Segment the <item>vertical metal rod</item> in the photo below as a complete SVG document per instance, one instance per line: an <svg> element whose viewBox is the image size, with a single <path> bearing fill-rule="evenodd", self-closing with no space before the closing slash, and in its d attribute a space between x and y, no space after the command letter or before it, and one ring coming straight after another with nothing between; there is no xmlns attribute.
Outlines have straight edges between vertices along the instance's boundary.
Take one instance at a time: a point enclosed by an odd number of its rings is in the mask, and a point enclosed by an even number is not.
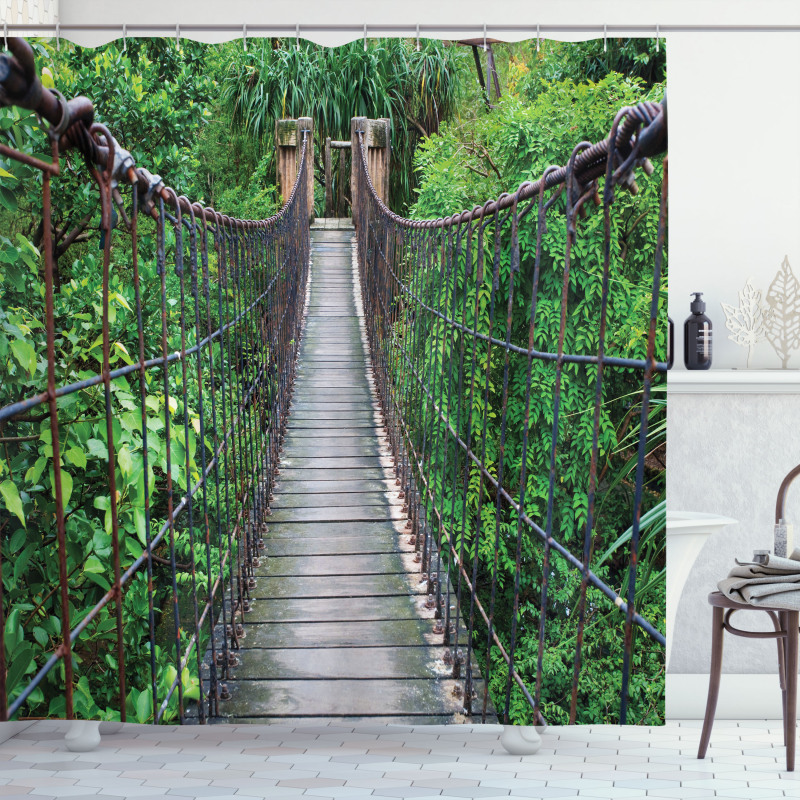
<svg viewBox="0 0 800 800"><path fill-rule="evenodd" d="M51 183L49 171L42 174L43 221L43 244L45 267L45 301L47 349L47 396L53 454L53 478L56 512L61 610L61 643L59 650L64 662L65 678L65 710L67 719L74 719L73 686L73 671L68 577L67 570L66 535L61 468L60 443L55 381L55 330L54 307L54 260L52 236L51 197ZM58 144L51 141L53 162L58 160Z"/></svg>
<svg viewBox="0 0 800 800"><path fill-rule="evenodd" d="M149 461L147 414L147 393L145 359L145 340L142 310L141 281L139 270L138 239L139 193L135 188L132 193L131 233L132 265L136 314L139 363L138 378L140 398L144 497L143 498L143 510L145 530L145 548L147 569L148 623L151 680L150 685L153 714L152 724L157 724L156 712L158 701L157 668L155 646L155 614L151 522L151 505L150 472L152 468Z"/></svg>
<svg viewBox="0 0 800 800"><path fill-rule="evenodd" d="M101 226L104 232L102 306L102 349L103 355L102 372L104 391L108 461L108 473L114 582L113 586L116 612L116 647L120 711L121 722L126 722L126 679L122 605L123 595L121 580L118 504L116 485L116 451L114 439L114 419L111 398L109 310L111 241L112 237L112 175L114 156L113 138L103 126L96 124L89 129L91 135L102 134L108 143L109 151L108 165L105 172L95 172L101 200Z"/></svg>

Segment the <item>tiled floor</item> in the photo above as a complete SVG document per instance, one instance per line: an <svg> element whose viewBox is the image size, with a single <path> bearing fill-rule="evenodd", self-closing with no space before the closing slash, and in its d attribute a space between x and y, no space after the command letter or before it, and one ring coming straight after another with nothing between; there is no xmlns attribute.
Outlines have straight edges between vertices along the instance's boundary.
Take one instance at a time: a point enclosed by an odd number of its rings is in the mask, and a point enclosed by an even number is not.
<svg viewBox="0 0 800 800"><path fill-rule="evenodd" d="M163 798L202 798L206 800L242 800L266 798L439 798L620 798L767 798L800 796L800 773L786 773L780 722L717 722L706 762L695 760L700 722L672 723L662 728L604 727L551 728L544 734L542 748L535 756L510 756L498 745L499 726L428 726L258 725L148 728L131 724L115 735L105 735L98 750L86 754L69 753L63 743L64 722L38 722L0 746L0 799L82 797L104 800Z"/></svg>

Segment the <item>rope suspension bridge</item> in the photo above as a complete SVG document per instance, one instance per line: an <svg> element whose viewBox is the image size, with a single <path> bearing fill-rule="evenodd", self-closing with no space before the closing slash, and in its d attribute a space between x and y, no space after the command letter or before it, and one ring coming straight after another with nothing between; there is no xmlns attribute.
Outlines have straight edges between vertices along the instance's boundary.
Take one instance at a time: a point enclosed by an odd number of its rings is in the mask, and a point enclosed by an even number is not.
<svg viewBox="0 0 800 800"><path fill-rule="evenodd" d="M117 670L117 706L123 722L140 701L148 721L212 722L328 717L390 721L508 721L515 696L543 723L542 690L546 682L546 628L556 559L580 576L569 720L576 720L586 620L594 603L618 609L623 656L619 679L619 720L625 724L636 630L663 645L663 634L636 610L637 564L652 386L667 365L655 359L666 223L666 158L642 358L606 351L614 193L636 191L636 174L652 170L648 159L666 152L666 101L620 109L606 140L578 143L565 167L549 167L540 179L458 215L434 220L406 220L387 208L391 131L388 120L352 119L352 220L313 220L313 119L279 121L276 136L283 208L265 220L237 220L178 194L158 176L139 166L106 127L95 120L92 103L42 88L28 43L9 38L10 56L0 56L0 104L35 110L49 139L51 161L0 143L0 156L26 164L41 173L47 388L0 408L0 427L19 436L41 432L51 447L53 592L60 596L60 643L10 684L13 657L0 646L0 719L18 718L45 684L59 684L66 717L74 718L85 637L103 621ZM102 356L92 374L65 371L57 351L51 185L61 174L60 157L69 151L81 153L99 194L102 234ZM618 592L591 569L604 386L616 374L637 375L642 394L629 515L631 530L624 587ZM106 590L90 608L76 608L70 598L82 574L67 569L76 499L63 454L70 428L67 398L95 390L106 484L100 508L110 536ZM587 511L575 553L559 527L557 454L567 422L560 406L565 382L576 380L574 367L584 368L592 409L582 435L591 453ZM568 351L570 264L589 206L603 216L604 246L598 257L600 312L594 353ZM110 323L116 208L127 229L136 331L129 362L118 366ZM538 477L535 513L526 454L533 429L531 398L539 392L551 396L549 473ZM559 306L544 319L537 288L548 258L556 259L564 286ZM125 651L135 635L144 642L149 680L133 687ZM134 587L147 599L140 632L123 625L123 603ZM533 618L538 642L537 658L520 663L519 640ZM545 254L542 243L548 224L564 226L562 252ZM521 430L520 468L510 466L508 433ZM556 348L538 349L537 325L555 330ZM154 240L155 270L145 270L144 229ZM0 641L30 636L23 626L9 632L3 607ZM135 471L140 489L124 499L117 486ZM535 241L535 263L523 265L520 241ZM0 593L6 593L11 562L0 555ZM524 330L514 325L512 311L522 303L527 308ZM508 574L512 609L497 605ZM510 619L510 630L498 631L500 613ZM146 324L159 320L157 338Z"/></svg>

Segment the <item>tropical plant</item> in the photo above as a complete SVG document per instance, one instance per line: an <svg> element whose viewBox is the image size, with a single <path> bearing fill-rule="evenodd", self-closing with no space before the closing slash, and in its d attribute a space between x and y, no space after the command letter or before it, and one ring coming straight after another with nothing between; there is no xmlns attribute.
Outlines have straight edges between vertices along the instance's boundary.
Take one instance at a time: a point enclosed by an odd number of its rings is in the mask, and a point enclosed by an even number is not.
<svg viewBox="0 0 800 800"><path fill-rule="evenodd" d="M247 51L234 50L227 76L223 82L221 97L231 110L234 123L243 125L250 134L266 143L265 152L270 152L276 119L310 117L314 120L318 174L324 171L318 155L326 137L350 140L351 117L390 118L392 125L392 148L391 202L394 208L402 211L412 199L413 182L412 159L417 142L438 131L441 122L454 114L459 91L458 66L465 53L454 46L431 40L422 40L419 51L411 40L383 39L370 42L366 50L359 41L335 48L326 48L304 41L297 47L287 40L274 42L262 39L252 44Z"/></svg>
<svg viewBox="0 0 800 800"><path fill-rule="evenodd" d="M138 43L129 39L127 52L111 44L102 50L36 48L45 81L55 75L64 93L91 95L97 114L141 166L161 171L182 190L190 190L199 161L191 142L206 115L212 87L200 64L201 47L192 45L180 51L162 42ZM0 514L7 674L8 697L12 702L57 646L62 635L55 517L52 434L48 414L39 407L6 420L0 428L0 492L4 509ZM121 569L129 567L166 518L167 435L172 455L171 477L182 493L197 480L201 453L211 440L199 441L197 381L184 382L176 370L168 371L168 398L162 376L147 376L145 401L140 403L138 377L113 379L110 398L115 445ZM0 407L45 391L47 384L41 212L41 178L36 170L9 158L0 162L0 334ZM92 385L58 399L62 491L66 517L70 625L78 625L109 590L112 553L105 396L102 385ZM102 335L102 272L97 189L81 159L70 153L61 162L62 173L53 185L53 238L56 267L54 306L57 385L79 382L101 371ZM150 603L147 576L142 570L130 579L121 601L128 690L125 700L129 718L144 722L154 717L149 687L152 658L161 699L177 674L175 648L162 632L155 642L148 638ZM115 608L113 603L99 610L75 644L73 658L83 674L76 684L75 711L81 717L118 718ZM163 313L171 351L180 350L181 278L169 272L163 306L153 227L142 214L138 237L145 358L159 355ZM130 208L120 214L113 240L109 292L110 367L131 365L139 346L130 242L123 229ZM13 108L0 110L0 135L11 147L49 160L39 119ZM193 579L202 588L209 565L191 542L201 531L182 523L175 531L174 552L181 569L177 582ZM27 700L24 714L64 715L64 664L52 669ZM173 545L163 543L155 552L153 616L163 632L162 609L169 592L168 561ZM191 662L181 675L185 699L199 697L197 665ZM143 414L148 432L148 469L144 470ZM164 720L176 718L176 693L164 711ZM175 239L166 234L166 258L174 257ZM147 490L151 498L149 528L143 504ZM211 568L220 573L219 552L212 553ZM214 496L208 495L210 514L217 512ZM197 334L190 328L186 335L190 347ZM220 318L216 305L207 316ZM189 638L181 632L181 648Z"/></svg>
<svg viewBox="0 0 800 800"><path fill-rule="evenodd" d="M417 218L441 217L478 204L512 186L537 179L549 165L566 163L577 141L604 139L619 108L662 93L662 86L647 91L640 81L610 74L597 83L576 84L569 80L547 85L530 103L511 95L490 113L464 124L447 123L419 148L416 160L421 189L412 215ZM624 597L627 578L626 530L631 525L632 483L641 408L641 376L608 369L604 376L599 432L600 470L591 549L595 573ZM611 223L611 256L606 353L641 359L645 357L662 169L657 159L652 177L641 176L638 195L617 191ZM554 536L574 552L581 552L588 510L588 483L596 367L570 364L564 366L561 394L561 423L556 456ZM517 524L511 508L500 508L476 466L465 463L460 468L469 471L466 498L456 497L449 486L436 485L438 508L466 508L466 516L454 513L456 529L465 528L466 551L472 554L478 541L482 585L488 594L495 562L499 571L494 622L500 638L508 647L512 618ZM624 620L594 588L586 592L586 623L577 722L608 722L618 715ZM560 558L550 561L542 708L550 722L569 722L569 703L582 576ZM563 345L567 352L589 354L597 352L601 289L603 214L587 214L573 248L568 290L568 324ZM479 364L485 365L475 390L451 397L446 405L450 423L471 419L472 431L462 430L462 437L480 441L484 416L488 419L485 463L496 471L499 455L504 362L500 349L477 344ZM533 361L527 455L526 514L535 521L546 517L553 408L553 365ZM562 291L565 224L553 217L543 237L534 345L540 351L556 351ZM540 584L544 577L539 540L528 536L521 544L523 564L515 666L532 684L537 664ZM637 636L630 693L630 713L637 722L656 722L663 717L663 681L652 679L663 672L663 649L644 635ZM519 358L509 364L503 484L513 497L520 481L527 364ZM653 521L642 530L639 611L663 631L663 524ZM658 384L649 405L643 512L657 506L664 494L663 452L665 432L663 392ZM536 236L533 225L520 225L520 277L515 283L510 342L526 348ZM434 335L418 343L426 375L458 359L459 338ZM488 269L477 292L505 307L511 278L506 230L495 287ZM445 295L451 315L487 334L489 327L488 301L479 304L476 317L473 299ZM493 647L491 686L496 705L504 707L507 667ZM662 277L656 348L662 358L666 344L666 272ZM532 722L529 704L514 685L510 704L513 722ZM417 278L422 295L435 302L436 275ZM495 530L498 512L500 535L476 539L479 530ZM465 279L463 258L453 279L459 287ZM495 320L494 337L504 338L505 322ZM452 464L457 453L431 454ZM562 198L550 214L565 213ZM476 650L485 650L485 638L476 639ZM487 239L486 263L493 263ZM430 467L434 476L443 463Z"/></svg>

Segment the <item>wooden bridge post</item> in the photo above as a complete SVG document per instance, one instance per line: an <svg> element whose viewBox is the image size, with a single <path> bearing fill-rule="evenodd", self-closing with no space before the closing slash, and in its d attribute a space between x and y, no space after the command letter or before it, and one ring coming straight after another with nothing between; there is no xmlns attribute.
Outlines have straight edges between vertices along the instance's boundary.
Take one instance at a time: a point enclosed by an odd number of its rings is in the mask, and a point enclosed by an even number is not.
<svg viewBox="0 0 800 800"><path fill-rule="evenodd" d="M309 193L309 217L312 221L314 217L314 165L313 120L309 118L300 118L295 120L291 119L276 120L276 159L277 179L283 203L287 202L296 179L298 168L298 158L302 145L302 130L309 130L308 151L308 167L306 175Z"/></svg>
<svg viewBox="0 0 800 800"><path fill-rule="evenodd" d="M324 161L325 175L325 218L333 217L332 209L333 205L332 198L332 165L331 142L331 137L327 136L325 143Z"/></svg>
<svg viewBox="0 0 800 800"><path fill-rule="evenodd" d="M376 192L383 202L388 205L391 145L391 127L389 119L383 118L374 120L363 117L354 117L351 121L351 146L352 156L351 179L351 190L354 206L356 201L355 174L361 166L357 155L358 151L357 142L359 131L363 131L369 174Z"/></svg>
<svg viewBox="0 0 800 800"><path fill-rule="evenodd" d="M346 216L344 180L345 182L345 151L340 149L338 155L338 176L336 206L336 217L342 217ZM351 155L352 162L352 149L350 148Z"/></svg>

